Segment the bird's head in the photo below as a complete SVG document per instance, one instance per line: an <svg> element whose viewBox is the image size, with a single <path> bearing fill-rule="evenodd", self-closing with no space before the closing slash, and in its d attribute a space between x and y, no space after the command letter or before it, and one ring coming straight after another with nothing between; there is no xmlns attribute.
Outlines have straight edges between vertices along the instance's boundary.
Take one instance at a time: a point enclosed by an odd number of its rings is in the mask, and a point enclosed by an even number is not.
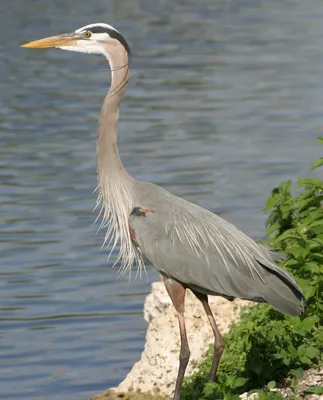
<svg viewBox="0 0 323 400"><path fill-rule="evenodd" d="M91 54L102 54L106 56L109 54L109 50L121 44L128 54L130 56L130 49L125 39L116 29L109 25L104 23L95 23L83 27L71 33L58 35L37 40L22 45L22 47L29 48L46 48L53 47L65 50L74 51Z"/></svg>

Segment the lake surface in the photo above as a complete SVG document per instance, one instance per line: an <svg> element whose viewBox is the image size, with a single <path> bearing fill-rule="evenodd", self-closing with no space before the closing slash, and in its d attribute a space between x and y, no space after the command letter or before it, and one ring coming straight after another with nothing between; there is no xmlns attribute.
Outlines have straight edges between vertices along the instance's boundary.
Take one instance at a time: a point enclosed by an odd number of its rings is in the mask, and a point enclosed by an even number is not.
<svg viewBox="0 0 323 400"><path fill-rule="evenodd" d="M111 269L113 260L107 263L108 249L101 249L104 232L97 233L94 190L96 186L95 142L98 113L110 81L107 62L99 57L50 49L41 51L20 49L21 43L42 37L74 30L86 24L100 21L112 24L129 40L133 53L131 80L126 100L122 106L119 134L120 153L128 171L139 179L152 181L185 198L218 213L255 238L263 237L266 216L262 211L267 196L282 180L308 174L309 165L323 152L316 142L316 136L323 136L323 1L201 0L129 0L117 1L97 0L11 0L0 5L0 166L1 180L0 205L0 399L57 400L76 400L85 399L121 381L143 350L146 326L142 314L143 302L157 274L149 268L147 278L129 283L127 278L117 279L117 269Z"/></svg>

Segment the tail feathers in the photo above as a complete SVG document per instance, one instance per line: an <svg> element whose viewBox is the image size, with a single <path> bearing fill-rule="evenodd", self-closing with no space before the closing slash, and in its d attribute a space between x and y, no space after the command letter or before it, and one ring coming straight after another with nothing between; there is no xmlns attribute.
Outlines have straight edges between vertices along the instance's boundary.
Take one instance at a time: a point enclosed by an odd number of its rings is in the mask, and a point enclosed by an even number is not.
<svg viewBox="0 0 323 400"><path fill-rule="evenodd" d="M305 311L306 305L306 301L303 296L295 295L278 277L274 277L271 282L271 286L265 293L263 297L265 301L269 304L274 308L284 314L292 316L297 316L301 314Z"/></svg>
<svg viewBox="0 0 323 400"><path fill-rule="evenodd" d="M306 308L306 300L300 288L289 273L270 263L257 260L260 265L269 273L269 278L267 287L263 295L264 300L274 308L283 313L292 316L296 316L302 314Z"/></svg>

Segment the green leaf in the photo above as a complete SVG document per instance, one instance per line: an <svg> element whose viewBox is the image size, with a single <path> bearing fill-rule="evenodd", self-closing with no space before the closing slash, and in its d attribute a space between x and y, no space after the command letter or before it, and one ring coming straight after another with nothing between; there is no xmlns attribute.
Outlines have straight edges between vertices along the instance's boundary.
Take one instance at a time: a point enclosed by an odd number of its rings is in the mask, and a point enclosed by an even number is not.
<svg viewBox="0 0 323 400"><path fill-rule="evenodd" d="M280 223L279 222L275 222L275 223L268 227L266 231L267 236L269 236L275 231L279 229L280 225Z"/></svg>
<svg viewBox="0 0 323 400"><path fill-rule="evenodd" d="M322 234L323 232L323 223L320 221L317 222L317 223L309 228L310 231L317 234Z"/></svg>
<svg viewBox="0 0 323 400"><path fill-rule="evenodd" d="M298 239L299 237L299 233L296 228L291 228L289 229L285 229L285 230L279 237L280 240L290 238L294 238Z"/></svg>
<svg viewBox="0 0 323 400"><path fill-rule="evenodd" d="M269 390L272 389L274 389L276 386L276 382L275 381L271 381L269 382L268 382L267 386Z"/></svg>
<svg viewBox="0 0 323 400"><path fill-rule="evenodd" d="M301 356L300 359L300 360L302 363L307 365L311 365L312 363L311 359L305 356Z"/></svg>
<svg viewBox="0 0 323 400"><path fill-rule="evenodd" d="M305 350L305 351L304 355L309 358L312 359L317 358L319 355L320 354L320 350L312 346L308 346Z"/></svg>
<svg viewBox="0 0 323 400"><path fill-rule="evenodd" d="M316 214L314 219L313 219L311 223L309 223L308 227L311 228L318 225L321 226L323 225L323 223L322 219L321 214L323 215L323 208L322 211L320 209L319 212L315 212L310 213L313 215L314 213Z"/></svg>
<svg viewBox="0 0 323 400"><path fill-rule="evenodd" d="M290 194L292 182L292 180L286 180L288 181L283 181L280 186L280 189L283 194L291 195Z"/></svg>
<svg viewBox="0 0 323 400"><path fill-rule="evenodd" d="M282 361L284 365L289 366L290 366L291 362L291 361L290 357L283 357Z"/></svg>
<svg viewBox="0 0 323 400"><path fill-rule="evenodd" d="M309 270L310 271L314 273L320 273L320 267L318 263L313 262L309 262L304 264L304 268Z"/></svg>
<svg viewBox="0 0 323 400"><path fill-rule="evenodd" d="M316 291L316 290L315 286L306 285L302 284L304 285L300 285L303 291L303 293L306 299L308 300L315 295Z"/></svg>
<svg viewBox="0 0 323 400"><path fill-rule="evenodd" d="M323 137L318 137L317 139L319 143L323 143Z"/></svg>
<svg viewBox="0 0 323 400"><path fill-rule="evenodd" d="M318 319L317 316L309 316L303 320L301 324L303 329L311 331L316 323Z"/></svg>
<svg viewBox="0 0 323 400"><path fill-rule="evenodd" d="M323 216L323 209L316 209L310 213L307 217L303 219L302 223L311 227L314 222L318 223L323 224L323 220L322 222Z"/></svg>
<svg viewBox="0 0 323 400"><path fill-rule="evenodd" d="M299 355L305 355L306 346L302 344L302 345L299 346L297 350Z"/></svg>
<svg viewBox="0 0 323 400"><path fill-rule="evenodd" d="M299 246L296 246L286 249L288 252L288 253L293 255L297 260L305 256L306 251L303 247Z"/></svg>
<svg viewBox="0 0 323 400"><path fill-rule="evenodd" d="M293 391L295 391L297 384L297 380L294 376L291 380L290 385L290 386Z"/></svg>
<svg viewBox="0 0 323 400"><path fill-rule="evenodd" d="M299 178L298 183L299 181L299 187L303 187L304 186L305 188L312 189L313 187L319 189L323 189L323 182L321 179L317 178Z"/></svg>
<svg viewBox="0 0 323 400"><path fill-rule="evenodd" d="M274 207L276 206L280 199L281 198L277 195L274 195L267 198L266 204L264 208L265 211L269 211L270 210Z"/></svg>
<svg viewBox="0 0 323 400"><path fill-rule="evenodd" d="M322 395L323 393L323 386L313 386L315 387L311 387L307 388L307 390L303 393L306 394L311 394Z"/></svg>
<svg viewBox="0 0 323 400"><path fill-rule="evenodd" d="M233 388L238 388L244 386L249 379L250 378L239 377L235 379L233 383Z"/></svg>
<svg viewBox="0 0 323 400"><path fill-rule="evenodd" d="M292 343L291 342L288 346L288 351L292 357L297 356L297 351L295 347L294 347Z"/></svg>
<svg viewBox="0 0 323 400"><path fill-rule="evenodd" d="M209 383L206 383L203 390L203 394L208 395L212 394L213 392L214 394L214 390L216 385L212 382L207 382Z"/></svg>
<svg viewBox="0 0 323 400"><path fill-rule="evenodd" d="M318 159L312 164L310 171L312 171L321 166L323 166L323 157L322 157Z"/></svg>
<svg viewBox="0 0 323 400"><path fill-rule="evenodd" d="M323 254L319 253L314 253L312 254L313 258L314 258L320 261L321 262L323 262Z"/></svg>
<svg viewBox="0 0 323 400"><path fill-rule="evenodd" d="M297 280L297 282L301 287L304 291L308 286L311 286L311 280L310 278L306 279L303 279L301 278Z"/></svg>
<svg viewBox="0 0 323 400"><path fill-rule="evenodd" d="M290 370L290 374L294 376L297 380L298 379L302 378L304 374L304 370L301 368L297 368L299 369L294 369Z"/></svg>

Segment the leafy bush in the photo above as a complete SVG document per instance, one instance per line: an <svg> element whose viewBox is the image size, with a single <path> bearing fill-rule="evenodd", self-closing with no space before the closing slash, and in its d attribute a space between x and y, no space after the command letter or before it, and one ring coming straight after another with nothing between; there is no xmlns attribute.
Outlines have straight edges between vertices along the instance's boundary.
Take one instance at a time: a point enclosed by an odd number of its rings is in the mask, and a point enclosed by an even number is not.
<svg viewBox="0 0 323 400"><path fill-rule="evenodd" d="M270 238L269 245L284 254L285 258L281 263L282 267L292 272L308 301L307 313L299 317L284 316L266 305L258 305L242 313L240 322L232 327L231 331L225 336L225 348L215 382L205 384L211 364L213 349L211 349L206 359L199 365L198 372L186 379L181 399L186 400L209 399L234 399L240 393L256 388L261 388L270 381L278 381L289 375L298 377L304 369L316 364L322 364L323 344L323 213L323 180L316 178L300 178L298 182L299 193L294 197L291 193L291 181L282 182L280 186L274 189L265 206L265 210L270 212L267 224L267 234ZM323 165L323 157L313 163L312 170ZM263 394L266 399L281 398L276 394ZM323 138L319 138L320 143L323 143Z"/></svg>

